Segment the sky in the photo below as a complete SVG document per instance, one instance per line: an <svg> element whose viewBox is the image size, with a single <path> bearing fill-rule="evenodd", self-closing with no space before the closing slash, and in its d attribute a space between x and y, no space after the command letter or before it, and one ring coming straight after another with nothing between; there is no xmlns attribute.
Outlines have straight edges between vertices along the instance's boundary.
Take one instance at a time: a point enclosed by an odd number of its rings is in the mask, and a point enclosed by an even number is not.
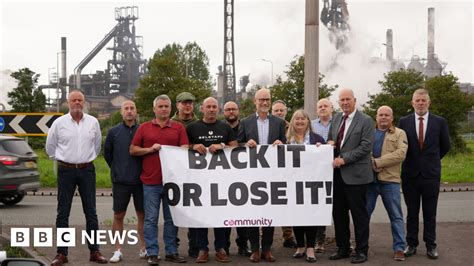
<svg viewBox="0 0 474 266"><path fill-rule="evenodd" d="M39 84L48 84L48 72L55 72L61 37L67 37L67 75L72 74L75 67L100 41L115 25L114 8L135 5L139 7L139 18L135 23L137 35L143 36L143 46L144 58L149 59L156 50L174 42L184 45L187 41L196 41L210 57L210 71L215 80L218 66L223 64L224 0L188 0L174 1L170 0L140 1L81 1L1 0L0 5L0 103L6 104L6 92L16 85L7 73L26 67L42 75ZM369 63L371 57L385 57L385 37L387 28L393 29L394 57L407 63L413 54L426 59L427 47L427 7L435 7L435 52L442 62L447 63L445 71L453 73L462 82L474 83L473 24L474 2L467 0L462 1L440 0L429 1L423 0L373 1L347 0L350 17L350 54L337 55L338 67L328 72L328 67L338 53L329 41L327 28L320 24L320 72L326 75L325 83L354 89L359 104L366 102L368 93L376 93L381 91L377 81L383 79L383 75L387 70L386 65ZM237 83L240 76L250 74L250 83L266 86L271 85L272 64L274 81L278 75L286 79L284 73L293 57L304 54L304 0L235 0L234 7L235 68ZM82 70L83 75L106 69L111 52L104 49Z"/></svg>

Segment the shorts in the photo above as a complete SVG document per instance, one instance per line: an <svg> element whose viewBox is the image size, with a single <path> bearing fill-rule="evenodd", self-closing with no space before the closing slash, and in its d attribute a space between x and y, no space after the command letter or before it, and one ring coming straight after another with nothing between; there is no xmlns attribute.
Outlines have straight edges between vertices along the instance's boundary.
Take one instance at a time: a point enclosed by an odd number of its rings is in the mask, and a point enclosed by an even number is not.
<svg viewBox="0 0 474 266"><path fill-rule="evenodd" d="M117 183L112 183L113 203L113 211L117 213L126 211L131 197L133 196L133 199L135 210L140 212L144 212L144 201L143 186L142 184L132 185L123 184Z"/></svg>

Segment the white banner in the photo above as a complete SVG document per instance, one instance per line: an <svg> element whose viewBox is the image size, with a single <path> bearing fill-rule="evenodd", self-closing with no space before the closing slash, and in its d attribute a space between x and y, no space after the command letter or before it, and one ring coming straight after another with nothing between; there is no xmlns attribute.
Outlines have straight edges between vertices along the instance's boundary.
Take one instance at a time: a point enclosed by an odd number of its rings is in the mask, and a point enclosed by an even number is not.
<svg viewBox="0 0 474 266"><path fill-rule="evenodd" d="M165 194L169 201L174 224L180 227L236 227L330 225L332 215L333 148L327 144L317 147L313 145L259 145L253 149L246 147L227 148L221 152L204 156L180 147L162 146L160 152Z"/></svg>

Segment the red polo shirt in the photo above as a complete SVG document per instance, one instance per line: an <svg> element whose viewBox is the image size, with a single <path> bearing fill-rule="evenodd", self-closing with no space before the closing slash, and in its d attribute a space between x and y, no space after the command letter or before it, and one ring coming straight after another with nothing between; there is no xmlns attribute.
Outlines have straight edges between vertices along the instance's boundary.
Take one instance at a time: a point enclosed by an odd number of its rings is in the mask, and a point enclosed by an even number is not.
<svg viewBox="0 0 474 266"><path fill-rule="evenodd" d="M185 128L182 124L174 121L168 120L164 127L161 127L154 119L140 125L132 141L132 145L138 146L144 148L150 147L155 143L163 145L178 146L189 144ZM140 178L143 183L147 185L151 185L162 184L162 169L158 151L144 155L142 158L142 170Z"/></svg>

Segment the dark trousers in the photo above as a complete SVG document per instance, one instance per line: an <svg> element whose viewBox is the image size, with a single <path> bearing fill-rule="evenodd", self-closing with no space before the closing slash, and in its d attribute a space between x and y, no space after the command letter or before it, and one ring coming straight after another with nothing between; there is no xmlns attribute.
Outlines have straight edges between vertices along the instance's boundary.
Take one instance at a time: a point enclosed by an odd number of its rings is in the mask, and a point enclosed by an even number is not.
<svg viewBox="0 0 474 266"><path fill-rule="evenodd" d="M261 245L262 251L270 251L273 241L274 227L263 227L262 230L262 234ZM249 227L248 230L248 234L250 242L252 252L254 252L259 251L260 247L260 232L259 227Z"/></svg>
<svg viewBox="0 0 474 266"><path fill-rule="evenodd" d="M67 168L59 166L58 169L58 187L57 202L58 200L56 223L56 228L65 228L69 227L69 219L73 197L77 186L79 191L83 209L86 219L86 229L88 234L91 235L93 231L98 231L98 221L96 211L96 179L95 168L92 163L89 167L82 169ZM67 256L68 254L68 247L57 247L57 253L61 253ZM88 247L90 251L94 251L99 250L99 245L88 242Z"/></svg>
<svg viewBox="0 0 474 266"><path fill-rule="evenodd" d="M208 237L208 228L194 228L192 229L196 231L195 232L197 246L198 250L209 251L208 244L209 244ZM227 240L227 232L229 228L214 228L214 239L215 237L214 246L215 250L217 251L221 249L225 249L226 248Z"/></svg>
<svg viewBox="0 0 474 266"><path fill-rule="evenodd" d="M301 248L304 247L310 248L314 248L316 239L316 235L317 227L315 226L296 226L292 228L296 239L297 247Z"/></svg>
<svg viewBox="0 0 474 266"><path fill-rule="evenodd" d="M236 245L237 243L238 248L242 248L246 249L248 246L247 241L248 243L248 236L247 227L236 227L237 234L237 238L235 239ZM230 241L231 229L233 228L226 228L226 250L228 251L230 248L231 243Z"/></svg>
<svg viewBox="0 0 474 266"><path fill-rule="evenodd" d="M334 200L332 216L333 216L336 240L337 247L343 252L348 252L350 248L350 227L349 212L350 210L354 226L354 231L356 244L355 251L359 253L367 254L368 250L369 228L369 217L366 205L367 184L361 185L348 185L344 183L340 173L340 169L334 169L334 191L333 202Z"/></svg>
<svg viewBox="0 0 474 266"><path fill-rule="evenodd" d="M193 256L197 256L199 252L199 249L197 243L197 228L189 228L188 231L187 235L188 239L188 255Z"/></svg>
<svg viewBox="0 0 474 266"><path fill-rule="evenodd" d="M419 222L420 200L422 205L424 229L423 232L423 239L427 249L436 248L436 221L437 207L440 185L440 179L428 179L419 175L414 179L404 178L402 181L402 187L404 199L407 207L407 223L406 221L407 233L406 240L408 245L416 247L419 243L418 239L419 227Z"/></svg>

